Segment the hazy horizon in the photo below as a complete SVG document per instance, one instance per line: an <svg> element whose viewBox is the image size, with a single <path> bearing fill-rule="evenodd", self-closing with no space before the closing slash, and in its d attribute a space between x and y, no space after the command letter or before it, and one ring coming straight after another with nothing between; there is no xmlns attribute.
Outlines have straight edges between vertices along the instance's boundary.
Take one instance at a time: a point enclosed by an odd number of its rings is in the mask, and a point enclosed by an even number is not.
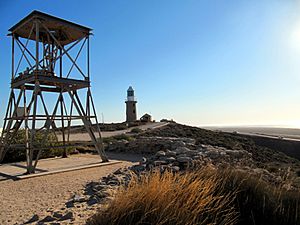
<svg viewBox="0 0 300 225"><path fill-rule="evenodd" d="M196 126L203 127L222 127L227 128L225 127L232 128L238 127L245 128L278 128L295 129L300 129L300 127L298 125L292 126L294 125L274 124L206 124L202 125L198 125Z"/></svg>

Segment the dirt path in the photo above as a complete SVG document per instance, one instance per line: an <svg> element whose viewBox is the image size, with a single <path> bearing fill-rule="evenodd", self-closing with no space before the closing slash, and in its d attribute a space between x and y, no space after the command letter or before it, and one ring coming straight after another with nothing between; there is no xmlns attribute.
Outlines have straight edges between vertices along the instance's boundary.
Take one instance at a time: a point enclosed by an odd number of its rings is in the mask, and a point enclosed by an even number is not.
<svg viewBox="0 0 300 225"><path fill-rule="evenodd" d="M101 136L104 137L108 137L115 136L127 133L129 133L132 129L137 128L142 129L140 130L154 129L159 128L168 124L167 122L156 122L154 123L150 123L143 125L126 129L124 130L120 130L108 132L108 131L101 132ZM89 141L90 139L90 137L88 133L74 133L70 135L70 141ZM63 136L59 135L57 136L59 141L62 141L62 137ZM98 135L95 131L95 134L98 138Z"/></svg>
<svg viewBox="0 0 300 225"><path fill-rule="evenodd" d="M13 224L22 224L28 221L32 218L36 221L40 221L48 215L57 209L61 210L66 207L65 204L74 194L82 192L84 190L84 186L89 182L94 181L98 181L101 177L105 176L121 167L132 165L134 162L126 161L122 161L122 163L103 167L99 167L45 176L16 181L8 180L0 182L0 225ZM72 224L81 224L87 218L88 218L92 211L89 212L89 209L85 209L80 215L74 215L80 219L74 221ZM53 224L71 224L70 222L67 223L62 221L62 222ZM31 223L35 224L36 222Z"/></svg>

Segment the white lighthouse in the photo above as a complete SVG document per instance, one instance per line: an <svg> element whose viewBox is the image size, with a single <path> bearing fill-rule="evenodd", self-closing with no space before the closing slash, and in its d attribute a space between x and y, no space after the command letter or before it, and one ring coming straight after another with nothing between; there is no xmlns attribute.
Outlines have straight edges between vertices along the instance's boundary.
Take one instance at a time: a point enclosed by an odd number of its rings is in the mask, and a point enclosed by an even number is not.
<svg viewBox="0 0 300 225"><path fill-rule="evenodd" d="M134 91L132 87L133 86L129 86L128 90L127 91L127 100L125 101L126 105L126 122L128 123L136 121L137 119L136 104L137 102L134 95Z"/></svg>

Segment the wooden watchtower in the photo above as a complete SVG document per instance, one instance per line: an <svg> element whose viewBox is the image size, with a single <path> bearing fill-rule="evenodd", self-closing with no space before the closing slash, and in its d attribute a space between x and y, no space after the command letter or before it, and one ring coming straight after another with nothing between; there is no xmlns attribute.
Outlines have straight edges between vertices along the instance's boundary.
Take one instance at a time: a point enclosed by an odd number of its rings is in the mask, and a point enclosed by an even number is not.
<svg viewBox="0 0 300 225"><path fill-rule="evenodd" d="M72 125L83 125L97 151L103 161L108 161L103 149L101 135L90 88L90 45L89 40L91 33L91 29L38 11L34 11L8 30L12 41L12 61L11 90L4 121L3 130L0 141L0 164L8 150L18 149L26 151L27 165L27 173L34 173L36 167L42 151L46 151L53 147L65 149L73 144L69 140ZM21 129L25 134L24 143L16 144L13 140ZM52 144L45 141L50 134L55 136L58 143ZM37 134L44 139L37 142Z"/></svg>

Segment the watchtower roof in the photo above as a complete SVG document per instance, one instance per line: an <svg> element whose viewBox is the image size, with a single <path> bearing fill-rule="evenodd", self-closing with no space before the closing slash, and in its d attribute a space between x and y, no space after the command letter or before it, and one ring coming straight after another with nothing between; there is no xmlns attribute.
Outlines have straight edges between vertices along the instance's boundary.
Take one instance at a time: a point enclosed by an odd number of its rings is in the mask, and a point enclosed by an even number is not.
<svg viewBox="0 0 300 225"><path fill-rule="evenodd" d="M28 15L8 30L13 34L24 38L28 38L35 41L35 32L32 32L31 36L29 37L32 28L34 24L35 19L38 19L44 25L45 25L50 32L54 33L54 35L60 43L62 45L66 45L89 35L92 29L60 18L35 10ZM42 26L40 26L40 33L45 32L46 34L46 29ZM47 39L42 39L41 37L40 42L47 42Z"/></svg>

